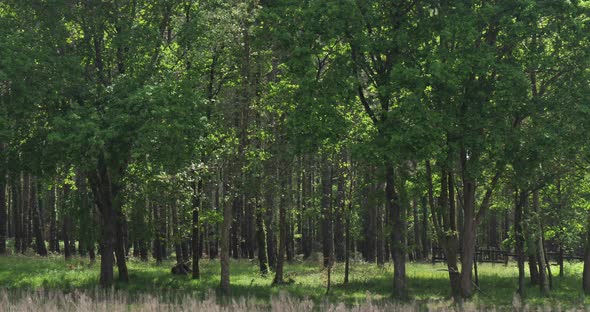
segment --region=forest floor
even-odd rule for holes
[[[346,287],[343,283],[344,264],[337,264],[332,273],[332,290],[326,295],[327,272],[314,262],[299,262],[287,264],[285,271],[286,280],[292,280],[290,284],[277,287],[271,285],[273,275],[261,276],[256,262],[241,260],[232,262],[231,271],[232,299],[247,298],[251,302],[264,305],[285,293],[297,300],[309,299],[315,303],[344,303],[350,306],[368,301],[375,302],[387,302],[390,297],[392,282],[392,268],[391,263],[383,267],[354,261],[351,267],[350,282]],[[62,257],[9,256],[0,258],[0,289],[4,296],[22,297],[40,290],[63,293],[78,291],[90,293],[97,292],[99,263],[91,264],[87,258],[75,258],[65,262]],[[170,272],[173,262],[169,261],[157,266],[154,262],[144,263],[131,259],[129,263],[130,282],[126,284],[116,284],[114,288],[122,291],[128,296],[137,298],[148,295],[156,296],[161,300],[172,302],[181,296],[204,299],[215,297],[215,290],[219,284],[219,261],[201,260],[201,280],[193,280],[187,276],[174,276]],[[514,263],[507,264],[479,264],[480,289],[470,304],[480,307],[509,308],[523,304],[514,299],[518,273]],[[557,276],[558,267],[554,267],[553,288],[550,298],[542,298],[537,287],[528,287],[526,304],[532,307],[577,308],[590,307],[590,298],[586,299],[581,289],[582,263],[566,263],[563,277]],[[449,284],[445,264],[410,263],[407,268],[410,298],[409,304],[445,305],[449,302]]]

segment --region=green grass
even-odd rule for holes
[[[392,286],[392,265],[381,268],[373,264],[353,263],[349,286],[343,286],[343,265],[337,264],[332,274],[332,289],[329,295],[324,295],[327,276],[318,263],[306,262],[287,264],[285,271],[286,277],[294,280],[292,284],[275,287],[271,286],[273,276],[260,276],[257,263],[244,260],[232,262],[231,273],[232,297],[249,297],[261,302],[268,302],[270,297],[284,291],[297,298],[308,298],[318,301],[343,302],[351,304],[367,299],[380,300],[390,298]],[[60,257],[43,258],[39,257],[10,256],[0,258],[0,288],[12,291],[25,291],[41,289],[71,291],[75,289],[94,290],[98,282],[99,264],[91,265],[87,259],[76,258],[66,262]],[[169,272],[173,262],[167,262],[160,266],[154,264],[130,260],[129,264],[130,284],[116,284],[114,288],[126,290],[130,295],[153,294],[171,298],[183,294],[205,297],[216,290],[219,283],[219,262],[202,260],[202,280],[193,280],[188,277],[174,276]],[[479,305],[501,307],[511,306],[516,286],[518,274],[515,265],[512,263],[507,266],[500,264],[479,264],[480,290],[473,299],[473,303]],[[542,298],[537,287],[528,287],[527,292],[527,303],[534,305],[574,306],[589,305],[590,301],[583,294],[581,287],[582,263],[577,263],[566,264],[564,278],[554,276],[554,288],[549,298]],[[450,292],[447,273],[443,264],[436,265],[412,263],[407,268],[409,291],[413,300],[419,301],[448,300]]]

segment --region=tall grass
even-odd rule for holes
[[[292,297],[285,293],[272,297],[269,303],[265,304],[249,298],[239,297],[226,302],[219,300],[212,292],[205,300],[192,296],[180,295],[172,300],[151,295],[130,296],[126,292],[118,291],[97,291],[93,292],[75,291],[68,293],[52,291],[18,292],[0,291],[0,310],[12,312],[35,312],[39,311],[52,312],[71,311],[82,312],[95,311],[102,312],[153,311],[180,311],[225,312],[233,311],[260,312],[264,311],[281,312],[325,311],[336,312],[343,312],[347,311],[358,312],[413,311],[486,311],[507,310],[528,312],[529,311],[588,311],[582,307],[563,308],[559,305],[535,306],[524,305],[515,296],[511,307],[505,307],[485,306],[468,303],[459,306],[447,301],[435,301],[402,303],[389,301],[382,301],[376,302],[369,299],[361,303],[350,306],[340,303],[316,303],[311,300]]]

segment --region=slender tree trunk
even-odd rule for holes
[[[472,270],[475,253],[476,228],[475,219],[475,182],[468,177],[468,173],[464,172],[463,181],[463,221],[462,254],[461,261],[462,265],[461,276],[461,282],[462,294],[464,298],[470,298],[473,294],[473,285]]]
[[[57,221],[57,187],[53,185],[53,188],[49,192],[49,198],[50,220],[50,229],[49,233],[50,237],[49,239],[50,251],[57,253],[60,252],[58,236]]]
[[[31,244],[30,225],[30,189],[30,180],[29,175],[21,172],[23,182],[22,195],[22,204],[21,208],[22,218],[22,244],[22,248],[21,252],[24,254]]]
[[[163,262],[162,248],[162,239],[163,239],[161,231],[161,209],[159,203],[152,203],[153,217],[153,221],[156,229],[155,234],[153,245],[153,255],[156,261],[156,264],[159,265]]]
[[[42,216],[41,207],[39,203],[39,198],[37,188],[37,179],[34,177],[32,177],[31,186],[31,197],[32,207],[34,214],[34,229],[36,245],[36,249],[37,253],[41,256],[47,256],[48,253],[43,236],[44,229],[43,224],[43,220]]]
[[[118,278],[120,282],[128,283],[129,279],[128,272],[126,264],[126,255],[125,248],[126,240],[125,229],[126,219],[123,213],[120,208],[115,212],[116,222],[115,220],[116,232],[116,237],[115,252],[117,259],[116,263],[118,270]]]
[[[5,164],[3,161],[0,165],[0,255],[6,255],[7,251],[6,247],[8,214],[7,209],[7,203],[6,188],[7,190],[6,175]],[[4,148],[4,144],[0,142],[0,154],[3,154]]]
[[[192,212],[192,226],[191,249],[193,250],[192,257],[192,279],[200,279],[200,274],[199,261],[200,255],[199,248],[200,250],[199,217],[199,213],[201,205],[201,195],[203,191],[203,183],[201,177],[195,177],[198,181],[193,181],[192,184],[193,193],[192,202],[193,209]]]
[[[350,202],[348,210],[346,213],[345,220],[345,264],[344,281],[344,285],[348,285],[349,281],[350,265],[351,241],[352,242],[351,238],[350,223],[350,218],[352,202],[351,204]],[[352,199],[348,200],[352,201]]]
[[[515,195],[515,208],[514,229],[515,233],[516,245],[517,262],[519,274],[518,283],[518,288],[517,292],[520,296],[524,298],[525,294],[525,274],[524,245],[523,220],[523,206],[525,205],[526,197],[525,191],[518,195],[518,191]]]
[[[548,296],[550,291],[547,276],[547,271],[548,265],[545,260],[545,254],[543,240],[543,234],[540,213],[539,191],[535,190],[533,193],[533,210],[535,214],[536,227],[537,233],[536,238],[537,260],[539,267],[539,283],[540,289],[542,296]]]
[[[303,156],[302,162],[301,183],[301,229],[301,246],[304,258],[307,259],[311,254],[311,247],[310,242],[307,211],[308,211],[309,193],[308,183],[310,179],[308,171],[310,170],[311,166],[308,166],[306,160],[307,156]]]
[[[287,184],[285,181],[286,177],[283,175],[285,174],[283,165],[279,174],[279,178],[281,181],[281,190],[283,193],[280,198],[279,203],[279,247],[277,257],[277,261],[275,275],[273,282],[273,284],[284,284],[284,264],[286,251],[287,239],[287,233],[288,227],[286,218],[287,204],[287,195],[284,194],[287,192]]]
[[[582,288],[587,295],[590,295],[590,226],[587,226],[586,231],[586,245],[584,251],[584,271],[582,274]],[[588,222],[590,225],[590,213],[588,213]]]
[[[88,252],[89,258],[92,264],[93,263],[96,261],[95,246],[95,241],[91,242],[88,248]]]
[[[258,257],[260,269],[261,274],[265,275],[268,273],[267,258],[267,253],[265,237],[264,220],[262,209],[258,204],[258,199],[256,199],[256,224],[257,228],[256,232],[258,249]]]
[[[234,259],[239,259],[241,254],[241,248],[240,244],[241,240],[240,234],[241,228],[241,222],[243,213],[242,212],[242,206],[241,195],[236,195],[232,202],[232,207],[233,211],[232,214],[234,219],[233,219],[230,233],[231,241],[230,240],[231,253]]]
[[[415,260],[422,260],[423,256],[422,255],[421,245],[420,226],[420,222],[418,212],[418,204],[417,200],[414,199],[412,202],[413,223],[414,227],[413,229],[414,231],[414,244],[413,248],[415,252]]]
[[[330,168],[327,160],[325,160],[323,164],[322,173],[322,197],[321,201],[322,217],[322,241],[324,264],[326,268],[330,267],[333,260],[334,248],[333,241],[334,243],[333,234],[333,219],[331,206],[332,184],[332,177]]]
[[[265,215],[267,251],[268,261],[269,267],[274,270],[276,269],[277,251],[276,247],[276,243],[274,227],[274,197],[272,185],[268,185],[266,192],[265,204],[266,206]]]
[[[385,255],[386,257],[385,246],[384,223],[385,223],[384,216],[384,206],[381,201],[375,204],[375,212],[376,220],[375,218],[376,229],[375,227],[376,233],[376,239],[375,243],[376,247],[376,258],[378,266],[382,267],[385,263]],[[378,192],[382,190],[382,184],[378,184],[377,188]]]
[[[71,259],[72,254],[71,250],[70,237],[70,229],[71,217],[66,213],[67,214],[63,217],[62,226],[62,237],[64,244],[64,256],[66,260]]]
[[[494,211],[490,211],[489,228],[488,232],[489,238],[489,246],[497,248],[500,246],[498,236],[498,226],[497,213]]]
[[[248,259],[253,260],[255,257],[256,245],[257,241],[256,236],[256,207],[254,201],[250,200],[243,199],[245,210],[245,230],[244,237],[246,238],[245,247]]]
[[[14,231],[15,248],[14,252],[17,253],[21,252],[22,248],[21,214],[22,200],[22,187],[20,175],[16,175],[13,180],[12,195],[13,198],[12,207]]]
[[[182,264],[183,262],[183,254],[181,245],[182,239],[179,232],[179,228],[178,213],[177,208],[175,203],[172,203],[171,210],[172,208],[172,229],[173,233],[172,233],[175,252],[176,264]]]
[[[427,260],[429,253],[428,230],[428,216],[427,197],[423,196],[421,200],[422,223],[421,232],[422,254],[423,260]]]
[[[148,244],[145,240],[140,240],[139,243],[139,248],[140,248],[139,252],[141,261],[146,262],[148,262],[149,259]]]
[[[339,261],[343,261],[345,257],[345,240],[344,235],[345,227],[343,222],[343,218],[345,206],[345,183],[346,183],[343,169],[338,169],[338,180],[336,198],[335,202],[334,219],[334,240],[335,260]]]
[[[230,233],[232,222],[232,202],[223,202],[223,219],[221,229],[221,237],[220,244],[221,252],[220,257],[221,271],[220,288],[222,293],[226,295],[230,295]]]

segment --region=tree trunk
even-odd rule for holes
[[[311,178],[311,160],[305,161],[308,157],[304,157],[303,164],[304,162],[302,173],[302,184],[301,189],[302,205],[301,220],[302,218],[301,227],[301,235],[302,233],[301,242],[303,255],[305,259],[309,258],[311,254],[311,243],[312,245],[310,234],[311,229],[308,221],[309,217],[307,212],[310,207],[311,199],[311,187],[312,183]]]
[[[400,199],[395,189],[395,179],[393,166],[389,165],[386,168],[386,205],[387,209],[390,213],[392,220],[392,239],[393,249],[392,254],[394,265],[394,276],[393,283],[395,296],[402,299],[407,298],[406,262],[405,241],[405,217],[403,204],[406,204],[404,186],[400,184],[400,189],[404,198]]]
[[[231,239],[230,245],[231,249],[231,253],[234,259],[239,259],[241,254],[241,232],[240,234],[241,228],[241,222],[243,213],[242,212],[242,206],[241,195],[237,194],[236,195],[232,202],[232,207],[233,211],[232,214],[233,218],[230,235]]]
[[[139,243],[139,248],[140,248],[139,252],[141,261],[146,262],[148,262],[149,259],[148,244],[145,240],[140,240]]]
[[[265,204],[266,206],[265,215],[267,251],[268,261],[269,267],[274,270],[276,269],[276,262],[277,258],[276,253],[276,242],[274,228],[274,197],[272,185],[268,185],[266,192]]]
[[[540,213],[539,191],[535,190],[533,193],[533,210],[535,214],[536,227],[537,233],[536,238],[537,260],[539,267],[539,284],[542,297],[549,295],[549,285],[547,277],[547,270],[548,266],[545,260],[545,254],[543,240],[543,235]]]
[[[287,192],[287,184],[285,181],[287,177],[282,176],[285,174],[284,170],[280,170],[284,172],[279,172],[279,178],[281,181],[281,191],[284,193],[280,196],[279,205],[279,247],[277,255],[276,269],[273,284],[284,284],[284,263],[286,251],[287,239],[287,233],[288,227],[286,218],[287,204],[287,195],[285,195]]]
[[[162,210],[159,205],[160,204],[155,203],[151,203],[153,212],[153,220],[155,228],[155,235],[153,245],[153,255],[156,261],[156,264],[159,265],[163,262],[162,248],[162,239],[163,239],[161,231],[161,219],[160,215]]]
[[[221,234],[220,245],[221,251],[220,258],[221,272],[220,287],[222,294],[227,295],[231,294],[230,293],[230,233],[232,222],[232,205],[233,201],[229,202],[223,202],[223,219],[221,229]]]
[[[22,202],[21,210],[22,216],[22,248],[21,252],[24,254],[31,245],[30,224],[30,207],[31,203],[30,198],[30,179],[29,175],[21,172],[22,177],[23,175]]]
[[[7,208],[6,187],[7,189],[5,164],[3,161],[0,165],[0,255],[6,255],[7,253],[6,245],[7,233],[7,216],[8,218]],[[4,149],[3,143],[0,143],[0,154],[2,154]]]
[[[66,260],[71,259],[72,254],[71,250],[70,237],[70,227],[71,219],[70,215],[66,213],[64,217],[63,216],[62,227],[62,237],[64,244],[64,256]]]
[[[32,204],[32,208],[34,213],[33,218],[34,216],[33,222],[36,245],[36,249],[37,253],[41,256],[47,256],[48,253],[43,236],[44,231],[42,214],[41,209],[39,202],[39,198],[37,188],[37,181],[36,177],[32,177],[31,186],[31,195],[30,199]]]
[[[57,221],[57,187],[54,185],[52,189],[49,192],[49,198],[50,220],[50,229],[49,233],[50,237],[49,239],[50,251],[57,253],[60,252],[58,236]]]
[[[489,228],[488,232],[489,238],[489,246],[494,247],[499,249],[500,245],[498,237],[498,225],[497,214],[494,210],[490,211]]]
[[[333,260],[334,247],[333,244],[333,219],[331,206],[332,178],[331,171],[327,160],[323,161],[322,174],[322,197],[321,201],[322,217],[322,247],[324,263],[324,267],[330,267]]]
[[[462,254],[461,261],[462,265],[461,276],[461,284],[462,294],[464,298],[470,298],[473,294],[473,285],[472,270],[475,253],[476,228],[475,219],[475,182],[468,177],[468,173],[464,172],[463,183],[463,221]]]
[[[588,220],[586,232],[586,238],[584,256],[583,279],[583,289],[585,294],[590,295],[590,212],[588,212]]]
[[[172,214],[172,231],[173,231],[172,235],[174,246],[175,252],[176,264],[183,264],[183,253],[181,245],[182,241],[181,233],[180,235],[179,230],[179,226],[178,213],[176,203],[172,203],[171,209],[172,209],[171,216]]]
[[[255,203],[251,200],[245,200],[243,199],[245,207],[245,225],[244,227],[245,231],[244,236],[246,239],[245,244],[245,248],[247,255],[248,259],[253,260],[255,257],[256,246],[257,242],[256,229],[256,207]]]
[[[345,206],[345,185],[346,183],[343,169],[338,169],[338,181],[336,198],[335,202],[334,219],[334,242],[335,260],[339,261],[343,261],[345,257],[345,242],[344,233],[345,227],[343,222],[343,218]]]
[[[200,273],[199,262],[200,254],[199,250],[200,248],[199,219],[199,215],[201,204],[201,195],[203,191],[203,183],[201,177],[195,177],[198,181],[193,181],[192,184],[193,193],[192,200],[192,204],[193,208],[192,213],[192,233],[191,239],[192,259],[192,279],[200,279]]]
[[[262,208],[258,206],[258,199],[256,199],[256,224],[257,228],[256,233],[258,249],[258,258],[260,269],[261,274],[265,275],[268,273],[267,260],[267,252],[265,238],[264,219],[262,211]]]
[[[95,242],[91,242],[89,246],[88,247],[88,252],[89,258],[92,264],[93,263],[96,261],[95,246]]]
[[[530,284],[534,286],[539,284],[539,272],[537,264],[537,254],[535,249],[531,249],[531,251],[529,251],[528,260],[529,269],[530,277]]]
[[[413,223],[414,241],[413,247],[415,256],[415,260],[422,260],[423,256],[422,255],[421,245],[420,226],[420,222],[418,212],[418,205],[417,200],[414,199],[412,202]]]
[[[351,239],[350,222],[352,210],[352,198],[350,198],[349,201],[348,209],[345,213],[345,264],[344,281],[344,285],[348,285],[349,281],[350,263],[351,244],[352,240]],[[352,180],[351,183],[352,185]]]
[[[119,189],[117,181],[114,181],[110,174],[102,156],[101,156],[96,170],[87,176],[91,186],[95,203],[101,213],[102,221],[101,244],[100,252],[101,258],[100,285],[103,287],[110,287],[113,283],[113,271],[114,259],[113,254],[115,250],[115,241],[117,238],[117,213],[115,207]],[[125,270],[119,274],[126,272],[126,263],[122,262],[121,265],[125,266]]]
[[[422,254],[423,260],[427,260],[429,253],[428,230],[428,216],[427,197],[423,196],[421,200],[422,223],[421,232]]]
[[[17,253],[21,252],[22,248],[22,235],[21,224],[22,192],[22,185],[20,175],[14,177],[12,184],[12,196],[13,200],[12,205],[13,223],[14,227],[14,234],[15,248],[14,252]]]
[[[117,209],[115,213],[116,219],[116,236],[115,253],[117,258],[118,278],[120,282],[128,283],[129,279],[128,272],[126,264],[126,254],[125,249],[126,241],[125,228],[126,220],[125,216],[121,210]]]
[[[523,299],[525,295],[525,274],[524,245],[523,220],[523,206],[525,205],[526,197],[527,197],[525,191],[518,195],[518,190],[515,195],[515,208],[514,229],[515,233],[516,245],[517,262],[519,274],[518,283],[518,288],[517,292]]]

